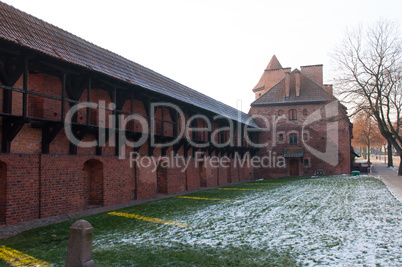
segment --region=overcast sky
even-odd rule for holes
[[[197,1],[187,0],[123,0],[107,1],[71,0],[67,1],[31,0],[4,0],[9,4],[28,13],[153,70],[192,88],[234,107],[239,99],[243,101],[242,110],[247,112],[254,96],[251,90],[256,85],[271,57],[275,54],[283,67],[297,68],[304,65],[324,64],[324,80],[327,84],[332,82],[330,53],[341,40],[347,27],[371,23],[383,18],[402,23],[402,1],[398,0],[335,0],[273,1],[251,0],[242,1],[210,0]]]

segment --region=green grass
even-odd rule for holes
[[[372,178],[355,179],[339,177],[337,178],[287,178],[227,186],[231,188],[264,189],[264,191],[247,191],[214,189],[188,194],[193,197],[230,199],[244,201],[244,203],[173,198],[168,198],[118,210],[122,213],[135,214],[190,224],[189,228],[160,224],[102,213],[84,218],[94,226],[93,258],[97,266],[284,266],[316,263],[336,263],[338,255],[348,248],[348,244],[354,240],[347,240],[349,233],[357,232],[365,238],[358,242],[370,244],[373,234],[376,242],[385,237],[382,247],[391,246],[390,253],[398,252],[402,249],[388,243],[383,232],[360,224],[368,223],[372,217],[377,226],[383,223],[385,229],[397,229],[400,217],[394,215],[395,209],[400,212],[402,208],[389,194],[380,199],[376,192],[382,195],[388,192],[382,183]],[[0,245],[6,246],[57,266],[64,266],[67,252],[68,229],[76,220],[61,223],[24,232],[16,236],[0,241]],[[381,207],[376,207],[366,201],[382,201]],[[356,251],[356,258],[365,258],[363,250]],[[356,190],[363,191],[362,195],[355,195]],[[0,266],[9,266],[4,262],[0,260]],[[382,255],[388,255],[385,251],[381,250]],[[328,255],[325,259],[318,255]],[[334,226],[337,232],[331,232]]]

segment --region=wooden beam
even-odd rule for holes
[[[61,104],[61,122],[64,123],[65,119],[65,100],[66,84],[66,74],[64,71],[62,74],[62,92],[61,92],[62,94],[61,99],[62,97]]]
[[[91,99],[91,93],[92,81],[90,77],[88,79],[87,97],[87,102],[90,103]],[[90,107],[87,107],[86,109],[87,113],[86,116],[87,121],[86,123],[88,127],[90,124],[90,119],[91,119],[90,115],[91,111]]]
[[[3,117],[2,134],[2,152],[5,153],[10,153],[10,151],[11,143],[16,136],[22,128],[26,122],[24,118],[20,117],[15,119],[7,118]]]
[[[28,85],[28,57],[26,56],[24,60],[23,80],[23,111],[22,111],[24,121],[27,117],[27,111],[28,105],[27,101]]]
[[[77,139],[81,141],[85,136],[87,133],[87,127],[83,127],[77,128],[76,126],[72,126],[72,128],[71,130],[74,135]],[[77,146],[74,144],[70,142],[70,155],[77,155]]]
[[[48,154],[49,152],[50,143],[51,143],[63,127],[63,125],[59,123],[55,124],[46,124],[45,127],[42,128],[42,153],[44,154]]]
[[[27,56],[23,56],[25,57],[20,61],[22,61],[16,68],[14,71],[10,71],[9,76],[9,80],[10,84],[8,85],[13,86],[17,82],[21,75],[23,75],[23,74],[28,67],[27,65],[28,63],[28,58]]]

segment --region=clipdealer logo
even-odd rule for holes
[[[236,143],[244,142],[240,139],[242,135],[240,126],[235,124],[232,119],[219,115],[214,116],[211,120],[203,114],[196,114],[187,118],[182,110],[176,105],[164,102],[151,104],[151,110],[149,119],[139,114],[113,114],[117,106],[113,103],[106,105],[106,101],[101,101],[97,104],[85,102],[77,104],[70,109],[66,115],[65,126],[66,135],[70,142],[76,146],[85,148],[109,146],[114,147],[119,146],[119,159],[126,159],[126,148],[140,148],[148,141],[153,148],[157,147],[164,148],[177,144],[183,139],[191,146],[197,149],[212,146],[218,148],[234,147]],[[319,109],[313,112],[303,121],[301,136],[305,133],[306,129],[313,124],[326,122],[326,148],[325,152],[320,151],[311,146],[301,138],[304,146],[311,154],[333,166],[337,165],[339,161],[338,154],[339,145],[338,136],[338,122],[336,118],[339,112],[337,100],[324,106],[325,117]],[[150,157],[141,155],[137,152],[130,152],[130,162],[147,166],[155,166],[162,165],[168,167],[181,167],[187,169],[192,158],[197,166],[200,160],[212,166],[228,167],[231,159],[226,156],[202,156],[197,152],[195,156],[184,157],[173,153],[168,157],[164,156]],[[249,133],[256,132],[272,132],[272,147],[276,146],[276,135],[277,127],[282,119],[287,119],[284,115],[278,117],[272,116],[272,125],[267,117],[252,113],[245,123],[244,132],[244,140],[250,148],[260,148],[267,147],[269,143],[255,143],[249,138]],[[75,135],[73,129],[74,125],[73,120],[79,110],[98,109],[98,135],[96,139],[91,141],[79,140]],[[159,119],[155,117],[157,108],[162,108],[173,110],[177,115],[177,121],[186,122],[178,129],[177,136],[171,136],[171,140],[158,143],[155,137],[156,123]],[[237,151],[232,154],[235,164],[241,166],[271,168],[285,168],[286,161],[283,156],[269,150],[265,156],[251,156],[249,152],[241,154]],[[134,141],[127,139],[126,129],[130,122],[138,125],[137,132],[140,136]],[[206,133],[212,133],[209,141],[195,142],[191,136],[191,132]],[[215,120],[227,120],[227,125],[213,130]],[[256,129],[247,125],[253,120],[258,121],[260,128]],[[223,142],[218,142],[219,134],[227,133],[228,138]],[[205,122],[203,127],[196,127],[192,124],[198,120]],[[240,124],[242,112],[238,109],[238,124]]]

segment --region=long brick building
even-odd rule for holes
[[[240,157],[257,151],[246,142],[245,127],[258,128],[248,115],[144,67],[86,41],[8,5],[0,2],[0,108],[1,126],[0,181],[0,223],[13,224],[33,219],[79,211],[93,207],[123,203],[136,199],[150,198],[160,194],[167,194],[247,180],[253,178],[253,170],[244,165],[240,167],[234,164],[235,156]],[[228,168],[222,168],[207,161],[223,159]],[[126,120],[130,115],[135,118],[121,126],[119,119]],[[126,139],[139,144],[130,146],[119,141]],[[195,155],[206,155],[205,161],[197,160]],[[77,112],[71,113],[71,107],[78,107]],[[229,124],[233,125],[234,131],[227,130]],[[209,130],[204,129],[210,121]],[[136,154],[133,160],[131,152]]]
[[[317,160],[305,150],[300,154],[291,156],[284,143],[276,147],[272,146],[272,131],[263,131],[262,117],[269,117],[279,111],[278,107],[286,113],[294,109],[301,118],[306,107],[309,113],[335,99],[322,82],[322,68],[312,66],[293,71],[283,69],[274,57],[254,91],[258,98],[252,105],[250,113],[246,114],[142,66],[86,41],[52,25],[0,2],[0,224],[6,225],[103,206],[125,203],[135,199],[151,198],[159,194],[168,194],[266,177],[276,177],[290,175],[310,175],[322,169],[324,174],[347,173],[350,147],[349,123],[342,118],[340,137],[345,144],[339,149],[342,161],[334,167]],[[270,149],[286,159],[282,167],[268,169],[243,162],[257,156],[265,157]],[[308,127],[308,137],[321,146],[328,138],[321,136],[323,128]],[[284,139],[278,139],[278,144],[287,138],[292,131],[300,131],[294,120],[278,127],[278,133],[283,132]],[[282,171],[294,163],[297,158],[298,171]],[[311,98],[318,92],[326,97],[318,102]],[[341,115],[345,112],[337,101]],[[253,114],[262,115],[254,119]],[[298,91],[303,98],[298,99]]]
[[[282,67],[274,54],[259,81],[253,90],[256,99],[251,105],[250,114],[259,115],[255,120],[261,128],[266,128],[266,125],[270,126],[270,131],[265,131],[260,134],[260,142],[268,145],[259,151],[258,156],[263,157],[269,155],[283,156],[283,162],[279,162],[272,159],[270,163],[257,169],[257,177],[272,178],[287,176],[299,176],[328,175],[350,173],[352,160],[351,151],[352,126],[346,114],[346,109],[333,95],[333,86],[323,84],[323,65],[301,66],[300,70]]]

